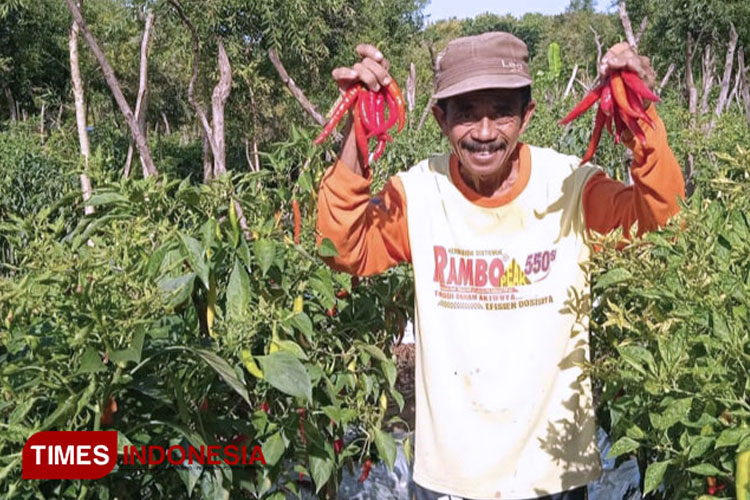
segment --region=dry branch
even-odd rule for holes
[[[287,87],[306,112],[320,125],[325,125],[326,121],[325,117],[317,111],[315,107],[306,97],[303,92],[289,75],[282,63],[275,49],[271,48],[268,52],[268,56],[282,81]]]
[[[415,106],[416,90],[416,67],[413,61],[410,65],[409,77],[408,75],[406,86],[407,90],[406,95],[406,99],[409,113],[413,112]]]
[[[232,77],[230,64],[223,43],[219,40],[218,47],[218,62],[220,73],[220,80],[214,88],[212,96],[212,125],[216,150],[214,150],[214,178],[226,173],[226,155],[224,117],[224,109],[231,91]]]
[[[729,92],[729,88],[731,81],[731,76],[733,67],[734,55],[738,41],[738,34],[733,23],[730,23],[730,34],[725,61],[723,76],[721,82],[721,88],[715,111],[715,116],[721,116],[726,105]]]
[[[641,22],[638,32],[635,36],[635,44],[636,48],[637,48],[644,33],[647,26],[648,18],[649,17],[645,16],[644,17]]]
[[[576,63],[569,79],[568,83],[564,92],[563,97],[564,99],[569,94],[572,89],[578,69],[578,64]]]
[[[707,44],[704,50],[704,54],[702,60],[702,92],[700,108],[700,113],[704,114],[708,112],[709,105],[708,101],[710,96],[710,92],[713,85],[715,65],[715,55],[711,49],[711,45]]]
[[[689,112],[691,115],[695,115],[697,110],[697,89],[695,85],[692,67],[694,54],[692,34],[688,32],[687,36],[686,51],[686,63],[685,67],[686,75],[686,83],[688,94],[689,108]]]
[[[433,44],[429,43],[427,47],[428,49],[431,60],[433,72],[433,90],[429,99],[423,111],[417,127],[418,132],[423,126],[428,114],[436,102],[433,96],[437,86],[436,77],[438,73],[438,64],[439,62],[438,57],[435,53]]]
[[[140,63],[139,86],[136,100],[135,113],[141,132],[146,136],[146,113],[148,93],[148,51],[150,43],[150,37],[153,27],[154,16],[153,12],[149,12],[146,17],[145,24],[140,51]],[[132,138],[131,139],[126,158],[126,162],[124,168],[124,178],[130,177],[130,171],[134,146]],[[148,175],[144,165],[142,165],[144,178]]]
[[[126,120],[137,145],[141,159],[146,169],[150,175],[157,175],[157,171],[155,166],[147,143],[144,136],[140,131],[136,119],[121,90],[121,88],[112,68],[103,52],[96,41],[85,22],[79,9],[74,0],[65,0],[75,22],[78,26],[101,68],[107,83],[120,109]]]
[[[182,21],[188,28],[191,34],[193,59],[192,64],[192,72],[188,87],[188,93],[187,95],[189,104],[193,107],[198,117],[204,133],[210,145],[211,151],[215,151],[216,147],[213,131],[207,117],[206,112],[202,105],[195,97],[195,85],[197,81],[199,68],[199,54],[200,49],[199,40],[196,28],[185,13],[179,1],[175,0],[168,0],[169,4],[173,6]]]
[[[638,42],[637,41],[632,28],[632,25],[626,10],[626,6],[624,1],[620,1],[618,4],[618,11],[621,22],[623,26],[624,31],[629,44],[635,49],[637,49]]]
[[[597,49],[597,71],[601,64],[602,54],[602,50],[603,46],[599,35],[597,31],[592,27],[594,26],[589,25],[590,29],[594,35],[594,39]]]
[[[656,93],[660,95],[664,87],[668,81],[675,68],[675,64],[671,63],[666,72],[659,85]]]
[[[87,203],[92,195],[92,187],[90,179],[88,176],[88,167],[90,155],[90,148],[88,136],[84,89],[80,69],[80,60],[78,48],[79,32],[80,30],[78,24],[74,21],[71,26],[69,37],[69,53],[71,78],[73,89],[80,152],[84,162],[83,172],[79,176],[84,204],[84,214],[89,215],[94,213],[94,207]]]

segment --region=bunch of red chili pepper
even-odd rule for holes
[[[321,144],[333,131],[349,109],[352,113],[354,130],[358,149],[363,159],[365,169],[371,161],[375,161],[382,155],[387,142],[392,142],[392,138],[387,131],[397,124],[399,133],[403,128],[405,123],[405,114],[404,100],[397,83],[393,79],[390,84],[376,92],[369,90],[361,84],[356,84],[347,90],[333,111],[331,117],[318,137],[313,141],[315,145]],[[370,160],[369,145],[369,140],[372,136],[377,138],[377,144]]]
[[[594,129],[588,148],[580,164],[585,163],[591,159],[598,145],[604,128],[613,136],[616,144],[621,141],[621,135],[624,130],[630,130],[638,140],[645,144],[645,135],[637,120],[641,119],[654,129],[655,125],[644,109],[643,99],[659,102],[659,97],[651,91],[636,73],[626,70],[620,70],[612,73],[600,84],[587,94],[581,102],[564,118],[560,121],[561,125],[568,123],[582,114],[599,100]]]

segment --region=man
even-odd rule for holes
[[[633,151],[632,186],[624,186],[590,164],[578,167],[579,159],[518,141],[536,107],[530,96],[527,48],[522,41],[507,33],[489,33],[453,40],[439,58],[434,116],[451,144],[452,153],[433,157],[389,179],[382,192],[370,198],[371,174],[362,170],[353,133],[348,129],[337,163],[326,172],[320,187],[318,225],[320,236],[330,238],[341,254],[330,262],[331,267],[358,275],[373,275],[401,262],[412,262],[415,282],[416,408],[414,481],[418,500],[445,498],[574,500],[584,498],[586,484],[600,476],[600,462],[595,443],[595,424],[589,380],[582,378],[580,365],[588,356],[588,326],[586,276],[579,264],[588,260],[587,230],[605,232],[637,222],[639,234],[664,224],[679,208],[677,200],[685,195],[682,173],[668,145],[664,126],[652,104],[647,111],[657,128],[640,123],[647,135],[644,146],[627,134],[623,141]],[[349,68],[338,68],[332,73],[342,90],[359,80],[374,91],[389,83],[388,62],[374,46],[362,45],[356,49],[363,60]],[[626,44],[617,44],[603,57],[601,75],[623,67],[637,72],[649,84],[653,84],[653,71],[647,58],[638,57]]]

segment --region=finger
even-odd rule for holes
[[[353,70],[356,70],[359,80],[363,82],[370,90],[376,91],[376,92],[380,90],[380,85],[376,76],[371,70],[362,63],[358,63],[353,66]]]
[[[376,77],[380,85],[386,86],[391,83],[391,78],[387,70],[383,66],[372,59],[367,58],[362,61],[363,65],[371,71]]]
[[[355,80],[358,76],[357,72],[354,69],[346,67],[338,67],[333,70],[332,73],[333,78],[337,81],[344,80]]]
[[[356,46],[356,51],[360,57],[365,58],[371,58],[377,62],[381,62],[384,58],[384,56],[380,50],[376,47],[370,44],[361,44]]]
[[[351,68],[344,67],[340,67],[332,70],[332,75],[341,90],[344,91],[348,90],[349,87],[358,81],[358,75],[356,71]]]

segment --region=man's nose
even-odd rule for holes
[[[474,130],[474,139],[481,141],[493,141],[496,137],[496,130],[494,126],[493,121],[487,116],[483,116],[477,124]]]

